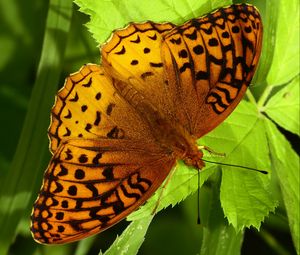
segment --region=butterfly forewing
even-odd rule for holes
[[[139,97],[146,101],[161,112],[165,112],[165,115],[173,113],[174,103],[168,93],[167,81],[164,76],[164,68],[162,60],[161,44],[163,35],[172,29],[174,25],[170,23],[158,24],[151,22],[147,22],[140,24],[131,23],[126,29],[117,30],[108,41],[101,47],[102,63],[106,72],[111,76],[116,79],[123,82],[123,86],[117,90],[121,95],[126,98],[129,103],[134,104],[134,102]]]
[[[81,68],[81,70],[67,78],[64,86],[57,95],[55,104],[52,110],[51,119],[51,123],[48,132],[51,144],[50,145],[52,153],[56,150],[62,140],[77,138],[96,139],[100,137],[105,138],[132,138],[136,140],[151,140],[151,134],[145,125],[144,121],[124,99],[117,94],[112,83],[111,79],[104,75],[103,69],[100,65],[88,64]]]
[[[260,55],[262,38],[262,26],[260,16],[256,8],[252,6],[243,4],[245,5],[234,5],[226,8],[222,8],[210,14],[204,16],[198,19],[194,19],[179,27],[175,28],[163,36],[164,41],[162,47],[163,56],[165,67],[165,72],[169,82],[171,91],[173,91],[173,97],[177,99],[176,116],[182,116],[180,120],[186,129],[197,137],[200,137],[211,130],[224,120],[233,110],[242,98],[253,76]]]

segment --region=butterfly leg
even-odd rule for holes
[[[169,182],[172,178],[176,170],[176,167],[174,167],[170,172],[161,188],[159,195],[151,214],[154,215],[155,215],[156,211],[158,207],[163,194],[165,189]]]
[[[201,150],[205,150],[209,152],[210,154],[222,157],[224,157],[227,155],[224,153],[217,152],[206,146],[198,146],[198,149]]]

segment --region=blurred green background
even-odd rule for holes
[[[64,35],[63,31],[57,33],[53,37],[63,41],[58,44],[56,50],[61,53],[60,63],[56,63],[55,71],[51,65],[48,69],[38,70],[45,32],[47,14],[49,7],[49,1],[31,0],[24,1],[18,0],[0,0],[0,107],[1,115],[0,124],[0,184],[6,186],[1,181],[5,179],[12,166],[12,162],[19,140],[26,114],[29,107],[31,95],[38,71],[44,73],[44,79],[51,80],[51,73],[59,73],[59,80],[53,79],[53,84],[49,84],[49,91],[40,91],[41,99],[48,98],[48,106],[40,109],[35,117],[39,120],[41,129],[33,130],[40,138],[35,141],[41,143],[41,149],[35,152],[41,169],[45,169],[50,158],[50,154],[45,146],[47,142],[46,129],[50,122],[49,113],[54,100],[54,92],[63,85],[65,76],[76,71],[85,63],[99,63],[99,50],[95,41],[84,25],[90,19],[78,11],[78,7],[73,4],[73,12],[66,11],[66,20],[61,21],[68,24],[67,17],[71,17],[71,30]],[[153,220],[139,254],[195,254],[199,252],[202,233],[201,228],[196,225],[196,196],[191,196],[178,206],[161,211]],[[0,239],[0,252],[8,249],[10,254],[14,255],[25,254],[65,255],[72,254],[98,254],[99,250],[105,251],[116,238],[117,234],[121,234],[127,224],[124,220],[119,224],[93,238],[88,239],[82,242],[67,245],[51,247],[43,246],[34,242],[29,231],[30,203],[20,219],[20,214],[16,213],[15,222],[20,221],[17,229],[12,229],[14,237],[12,244],[9,238]],[[260,232],[252,229],[246,231],[242,247],[241,254],[296,254],[290,234],[284,207],[280,205],[277,209],[276,215],[272,214],[263,225]],[[12,201],[9,196],[9,192],[1,192],[4,203],[0,205],[2,209],[9,205],[13,205],[16,209],[23,198],[34,200],[40,185],[42,171],[37,176],[29,170],[31,162],[26,162],[26,172],[15,177],[32,179],[32,191],[28,193],[22,193]],[[297,137],[283,130],[296,147],[300,144]],[[51,60],[52,53],[50,50],[47,57]],[[207,187],[201,193],[209,192]],[[24,151],[32,146],[27,144]],[[35,160],[35,157],[31,157],[27,160]],[[65,54],[61,52],[65,46]],[[38,133],[43,129],[43,133]],[[9,225],[9,221],[4,223]]]

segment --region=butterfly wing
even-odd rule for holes
[[[246,90],[250,83],[257,65],[261,50],[262,38],[262,25],[260,16],[255,7],[245,4],[240,4],[221,9],[197,19],[192,20],[179,27],[175,28],[163,36],[164,41],[162,47],[162,51],[167,79],[173,93],[172,97],[177,99],[176,111],[182,123],[189,132],[199,138],[213,129],[227,117],[237,105],[242,98]]]
[[[52,158],[45,173],[42,188],[33,208],[31,229],[34,239],[41,243],[64,243],[78,240],[108,228],[125,217],[150,197],[163,181],[176,160],[171,156],[166,154],[154,141],[147,125],[133,107],[124,100],[114,89],[113,80],[107,77],[100,66],[89,64],[80,69],[80,71],[67,78],[64,86],[57,95],[55,104],[51,114],[51,123],[48,131],[51,144],[50,148],[53,154]]]
[[[111,80],[105,75],[102,67],[94,64],[89,64],[82,67],[79,72],[73,74],[66,79],[64,87],[59,91],[56,97],[56,101],[51,113],[51,123],[48,132],[50,140],[50,148],[53,154],[63,140],[78,138],[92,139],[105,138],[122,138],[146,141],[150,141],[152,136],[143,120],[135,111],[115,90]]]
[[[160,114],[172,122],[180,123],[191,134],[199,138],[214,128],[230,114],[242,98],[253,76],[260,55],[262,39],[262,25],[260,16],[255,7],[245,4],[237,4],[226,8],[222,8],[212,13],[190,21],[181,26],[177,27],[169,23],[163,24],[156,24],[152,22],[148,22],[141,24],[131,24],[125,29],[116,31],[108,42],[101,49],[104,70],[114,78],[124,82],[124,94],[131,90],[144,96],[152,106],[156,107]]]
[[[144,23],[132,23],[124,29],[116,30],[108,41],[101,47],[102,63],[106,73],[110,76],[119,81],[123,82],[121,91],[119,88],[119,93],[129,101],[133,99],[127,95],[135,94],[140,95],[145,98],[152,108],[157,108],[162,115],[170,115],[170,113],[174,113],[173,108],[174,103],[169,95],[168,90],[167,82],[164,76],[164,66],[162,61],[161,50],[162,35],[173,29],[174,25],[170,23],[159,24],[152,22],[146,22]]]
[[[34,205],[31,229],[34,238],[37,242],[49,244],[57,244],[75,241],[102,231],[120,221],[146,201],[161,184],[168,174],[174,163],[175,159],[150,148],[144,149],[136,143],[127,140],[105,138],[96,140],[84,139],[73,139],[66,142],[62,142],[56,151],[45,173],[44,180],[39,196]]]

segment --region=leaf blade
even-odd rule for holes
[[[105,1],[79,0],[73,1],[80,7],[80,11],[90,16],[91,21],[87,23],[87,27],[96,41],[101,44],[107,40],[113,30],[122,28],[131,22],[143,22],[149,20],[156,22],[174,22],[178,24],[182,23],[188,19],[201,16],[201,15],[206,13],[217,7],[231,4],[233,2],[229,0],[222,1],[218,0],[213,1],[207,0],[200,3],[196,0],[191,0],[177,1],[176,4],[171,0],[161,1],[163,0],[142,1],[138,2],[134,0],[122,1],[123,0]]]
[[[271,193],[270,184],[270,176],[265,175],[245,169],[233,169],[229,167],[222,167],[221,202],[225,215],[238,232],[246,227],[252,226],[259,228],[262,221],[268,215],[270,211],[274,211],[277,204]],[[238,140],[230,155],[226,159],[226,163],[255,168],[255,169],[270,170],[270,163],[266,137],[262,120],[259,117],[255,106],[248,103],[244,102],[243,106],[247,107],[247,112],[246,109],[240,119],[233,121],[234,125],[238,126],[242,129],[248,129],[244,134],[243,139]],[[242,131],[235,130],[234,135]]]
[[[239,255],[243,238],[243,231],[236,232],[232,225],[229,225],[227,221],[224,216],[220,201],[220,193],[221,173],[217,172],[211,176],[208,182],[201,191],[200,201],[206,200],[206,205],[203,209],[205,218],[202,217],[204,223],[203,232],[203,239],[201,248],[200,255],[212,255],[216,254],[221,255]],[[209,185],[211,180],[213,185]]]
[[[284,1],[280,1],[279,7],[278,18],[275,41],[274,54],[271,67],[267,77],[268,84],[274,86],[281,85],[289,81],[299,73],[299,35],[300,31],[299,22],[299,1],[295,0],[292,0],[288,2]]]
[[[300,218],[299,206],[300,202],[300,197],[299,162],[299,157],[292,148],[288,141],[285,138],[277,129],[275,125],[270,121],[266,119],[265,124],[269,143],[271,152],[272,162],[273,163],[275,172],[278,177],[279,183],[287,212],[289,223],[290,228],[292,235],[293,240],[298,255],[300,251],[299,243],[300,237],[300,230],[299,226]]]
[[[137,254],[138,251],[144,240],[144,237],[151,222],[153,218],[153,215],[148,216],[148,217],[133,221],[123,232],[121,236],[117,237],[113,244],[110,247],[104,254],[105,255],[112,255],[133,254],[131,255]],[[98,255],[102,255],[101,251]]]
[[[264,110],[269,117],[273,120],[279,125],[289,131],[300,136],[300,126],[299,113],[300,109],[299,88],[299,76],[296,76],[290,83],[285,86],[270,99],[267,103]]]

